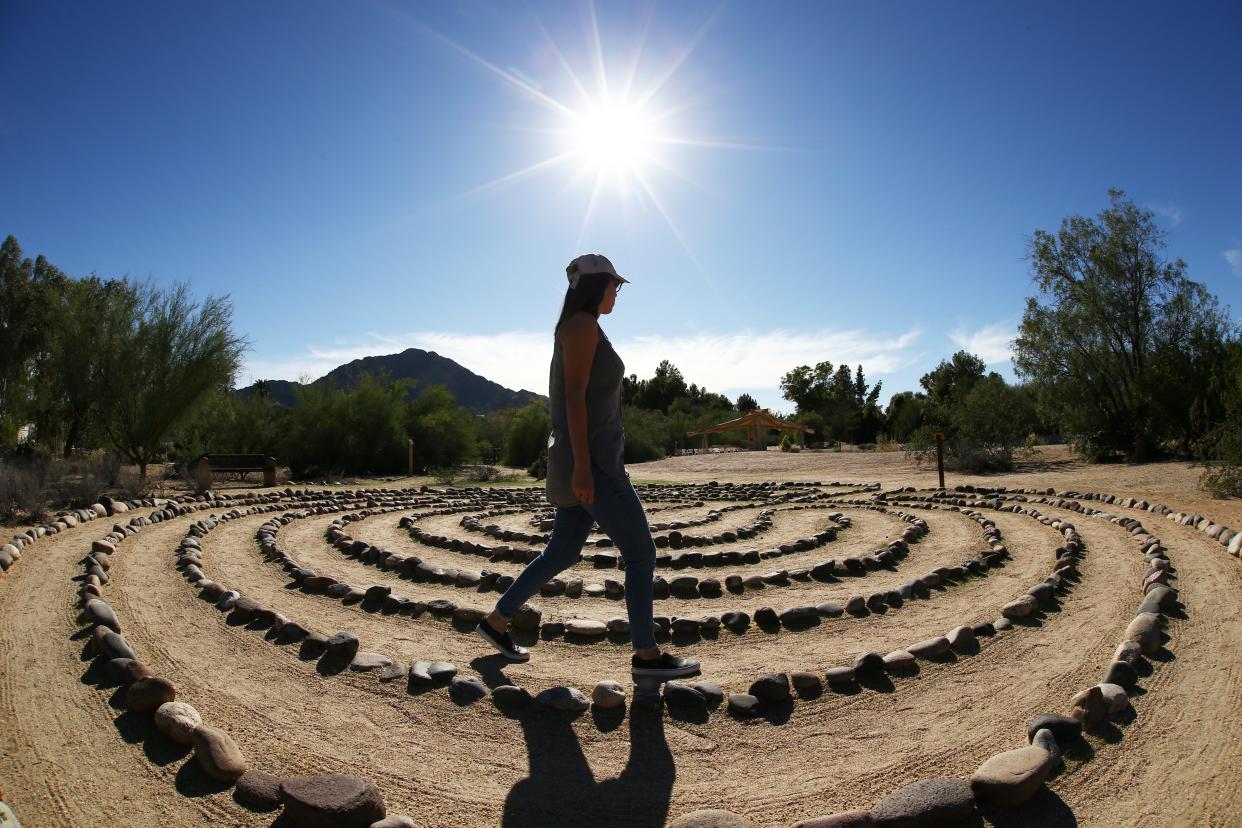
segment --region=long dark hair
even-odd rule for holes
[[[600,303],[609,284],[615,277],[608,273],[579,274],[577,287],[571,287],[567,289],[561,311],[553,334],[559,334],[560,326],[573,314],[584,311],[598,318]]]

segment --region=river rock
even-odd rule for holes
[[[764,675],[752,683],[748,691],[749,694],[765,702],[777,704],[789,701],[791,697],[790,684],[787,674],[782,672]]]
[[[501,685],[492,689],[491,694],[492,701],[498,708],[514,710],[524,707],[533,700],[528,691],[523,688],[512,685]]]
[[[1028,746],[1000,753],[986,760],[971,776],[970,787],[979,801],[1006,807],[1015,807],[1027,801],[1037,792],[1055,767],[1054,757],[1042,747]]]
[[[950,643],[947,637],[935,637],[908,646],[904,649],[917,658],[928,659],[939,658],[950,651]]]
[[[755,823],[741,816],[725,810],[712,809],[692,812],[681,816],[669,823],[666,828],[756,828]]]
[[[116,632],[120,633],[120,625],[111,607],[102,600],[94,599],[85,602],[84,613],[90,622],[107,627]]]
[[[871,819],[871,814],[869,810],[856,810],[800,821],[794,824],[791,828],[873,828],[874,824]]]
[[[874,652],[866,652],[856,656],[853,667],[858,676],[878,675],[883,673],[886,665],[883,656]]]
[[[151,676],[138,680],[129,686],[126,693],[126,706],[129,710],[140,713],[152,713],[163,704],[174,701],[176,697],[176,690],[171,682],[161,677]]]
[[[670,681],[665,684],[664,693],[664,701],[671,708],[676,708],[686,710],[701,710],[706,708],[706,699],[703,694],[691,686],[674,681]]]
[[[358,638],[352,632],[340,631],[328,637],[325,643],[325,655],[347,662],[352,660],[358,651],[359,645]]]
[[[1141,613],[1134,618],[1128,626],[1125,632],[1125,639],[1137,642],[1145,655],[1151,655],[1157,652],[1161,647],[1160,634],[1160,616],[1153,613]]]
[[[1108,683],[1102,683],[1098,685],[1100,691],[1107,710],[1110,714],[1118,713],[1124,710],[1129,704],[1128,696],[1124,688],[1116,684]]]
[[[966,653],[973,652],[978,646],[975,631],[969,626],[958,626],[949,632],[945,637],[948,641],[951,648],[956,651],[962,653]]]
[[[1053,757],[1054,768],[1061,763],[1061,751],[1056,739],[1051,731],[1047,729],[1041,729],[1037,731],[1032,739],[1031,744],[1035,746],[1043,749]]]
[[[626,702],[626,694],[624,689],[617,681],[606,681],[597,682],[592,692],[592,700],[595,706],[601,709],[616,709],[624,707]]]
[[[1071,700],[1071,709],[1070,716],[1080,721],[1084,730],[1092,730],[1107,718],[1108,710],[1099,686],[1094,686],[1074,694]]]
[[[1138,677],[1136,670],[1131,664],[1121,661],[1117,661],[1112,663],[1106,673],[1102,683],[1116,685],[1126,688],[1132,688],[1137,685]]]
[[[922,780],[903,787],[879,801],[871,810],[872,824],[878,828],[919,828],[951,824],[968,819],[975,813],[975,799],[970,785],[966,780],[938,778]]]
[[[758,698],[750,694],[738,693],[729,694],[728,701],[728,705],[729,711],[735,715],[742,717],[748,717],[756,714],[760,701]]]
[[[285,803],[285,815],[297,828],[366,828],[386,816],[386,808],[379,790],[370,782],[357,777],[345,775],[324,775],[286,779],[280,785],[281,800]]]
[[[108,658],[123,658],[136,659],[135,655],[125,639],[118,633],[108,629],[101,637],[100,642],[102,650],[101,654]]]
[[[586,637],[600,637],[607,633],[607,625],[603,622],[591,620],[579,619],[573,619],[566,622],[566,633]]]
[[[914,655],[903,649],[899,649],[891,652],[883,657],[885,668],[888,672],[896,674],[904,674],[914,672],[917,668],[917,663]]]
[[[261,812],[271,812],[281,807],[280,786],[283,779],[271,774],[248,769],[237,781],[234,795],[236,800],[245,807],[251,810]]]
[[[551,687],[541,692],[535,696],[535,701],[542,705],[561,711],[580,712],[587,710],[591,703],[582,692],[576,688],[568,687]]]
[[[358,672],[369,672],[386,668],[392,665],[392,660],[386,656],[373,652],[358,652],[351,661],[349,666],[351,671]]]
[[[1003,606],[1001,610],[1002,616],[1009,619],[1020,619],[1028,617],[1034,613],[1038,607],[1038,599],[1032,595],[1025,595],[1020,598]]]
[[[487,696],[489,691],[482,681],[475,677],[469,677],[457,676],[450,682],[448,690],[450,696],[456,703],[464,705],[472,703]]]
[[[1069,717],[1050,714],[1040,714],[1031,719],[1027,727],[1028,742],[1033,740],[1038,731],[1046,729],[1050,731],[1059,746],[1081,738],[1082,726],[1080,721]]]
[[[193,742],[193,734],[196,728],[202,724],[202,719],[196,709],[186,702],[171,701],[160,705],[155,711],[153,719],[157,729],[171,740],[181,745],[190,746]]]
[[[1121,661],[1131,665],[1136,664],[1142,656],[1142,649],[1138,642],[1126,640],[1122,642],[1117,648],[1114,653],[1114,661]]]
[[[213,778],[223,782],[233,783],[247,770],[247,764],[244,756],[233,740],[224,731],[200,724],[192,733],[192,742],[196,759],[204,771]]]

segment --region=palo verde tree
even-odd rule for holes
[[[146,283],[134,287],[135,313],[131,316],[119,312],[99,322],[107,327],[100,334],[98,385],[102,429],[114,448],[140,467],[140,483],[145,485],[147,466],[164,454],[168,437],[212,391],[231,387],[247,343],[231,331],[232,307],[227,297],[210,296],[200,304],[191,300],[188,285],[180,284],[163,290]]]
[[[1036,229],[1028,252],[1038,295],[1028,299],[1014,349],[1016,370],[1036,384],[1042,412],[1076,439],[1085,456],[1120,452],[1137,461],[1147,456],[1165,440],[1190,428],[1190,409],[1195,393],[1195,366],[1203,361],[1193,352],[1200,344],[1218,343],[1225,335],[1227,326],[1214,298],[1200,284],[1185,277],[1186,263],[1164,258],[1165,234],[1156,226],[1152,212],[1138,207],[1119,190],[1109,190],[1110,205],[1093,218],[1076,215],[1065,218],[1056,234]],[[1172,370],[1189,358],[1193,370]]]

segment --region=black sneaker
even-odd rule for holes
[[[508,632],[498,632],[484,619],[477,626],[475,632],[482,638],[494,647],[503,657],[512,662],[528,662],[530,657],[528,650],[515,644]]]
[[[652,659],[644,659],[635,654],[632,658],[632,676],[651,676],[663,678],[676,678],[698,674],[700,670],[699,662],[683,658],[664,652],[659,657]]]

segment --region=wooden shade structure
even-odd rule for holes
[[[744,413],[741,417],[718,424],[699,431],[688,432],[686,437],[701,437],[703,451],[709,448],[708,442],[710,434],[739,430],[745,430],[747,434],[747,449],[762,451],[767,449],[766,433],[769,429],[781,431],[797,431],[800,446],[805,448],[805,433],[814,433],[812,428],[775,418],[767,409],[758,408]]]

